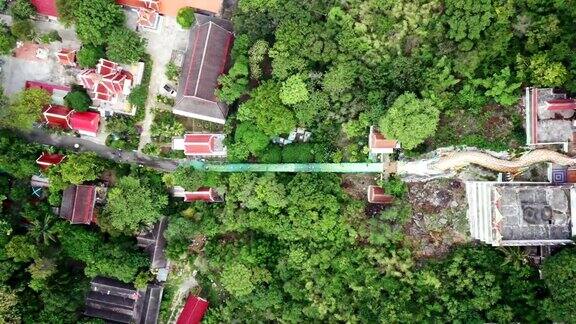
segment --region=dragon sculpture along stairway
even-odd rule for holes
[[[477,151],[464,151],[443,153],[438,157],[423,160],[407,161],[399,161],[396,166],[396,174],[408,181],[421,181],[421,180],[453,176],[456,171],[461,169],[470,165],[477,165],[493,171],[511,173],[517,173],[532,165],[545,162],[550,162],[561,165],[569,166],[576,165],[576,159],[555,151],[544,149],[538,149],[529,152],[518,158],[510,160],[497,157],[488,153]]]

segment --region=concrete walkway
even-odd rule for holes
[[[22,137],[29,141],[77,151],[78,152],[94,152],[100,157],[115,161],[119,163],[126,163],[142,165],[161,171],[174,171],[181,161],[169,159],[148,156],[143,154],[131,151],[116,150],[93,142],[85,139],[71,136],[50,134],[41,129],[35,129],[26,133],[21,133]],[[73,148],[75,144],[79,145],[78,149]]]
[[[145,117],[142,123],[142,130],[138,150],[141,151],[145,145],[151,142],[151,133],[150,131],[154,116],[154,109],[157,104],[156,99],[157,94],[161,93],[161,89],[165,83],[170,83],[165,75],[165,66],[170,62],[173,50],[178,50],[185,51],[188,40],[188,31],[179,27],[174,17],[163,16],[159,31],[141,31],[140,33],[147,41],[147,51],[153,59],[153,63],[149,89],[149,94],[146,105]]]

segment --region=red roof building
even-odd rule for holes
[[[190,295],[188,298],[184,308],[181,313],[177,321],[177,324],[196,324],[200,323],[209,305],[208,301],[198,296]]]
[[[548,100],[546,102],[546,109],[551,111],[572,110],[576,110],[576,99],[566,98],[562,98],[558,99],[554,99]]]
[[[79,133],[83,135],[93,136],[97,136],[99,128],[100,122],[100,114],[93,112],[79,112],[73,111],[69,119],[69,123],[71,128]]]
[[[52,94],[56,91],[59,91],[68,92],[72,89],[68,86],[65,86],[52,84],[39,81],[26,81],[25,85],[25,89],[32,89],[30,88],[38,89],[42,89]]]
[[[376,154],[389,154],[393,153],[395,149],[399,149],[401,147],[399,141],[391,139],[387,139],[383,134],[376,130],[374,126],[370,126],[369,143],[369,148],[371,153]]]
[[[93,136],[97,136],[100,123],[100,114],[93,112],[77,112],[66,107],[58,105],[48,105],[43,112],[43,118],[47,125],[64,129],[72,129],[83,135]]]
[[[101,58],[95,69],[84,69],[78,76],[79,81],[87,91],[90,96],[94,101],[117,102],[120,95],[128,95],[129,93],[133,77],[129,72],[124,70],[116,63]]]
[[[222,202],[223,200],[213,188],[202,187],[192,192],[183,192],[185,202],[201,201],[210,202]]]
[[[66,107],[58,105],[50,105],[45,107],[42,114],[44,119],[48,126],[56,127],[64,129],[70,129],[69,119],[72,111]]]
[[[59,61],[62,65],[75,67],[76,65],[76,52],[75,50],[67,49],[62,49],[56,54]]]
[[[176,17],[179,9],[186,7],[190,7],[217,14],[222,8],[223,0],[116,0],[116,3],[125,6],[133,8],[149,8],[158,11],[162,14],[167,16]]]
[[[394,197],[391,195],[385,194],[384,190],[382,187],[370,185],[371,186],[368,186],[367,194],[367,198],[369,203],[380,204],[390,204],[394,201]]]
[[[56,19],[58,17],[58,13],[56,5],[56,0],[31,0],[30,2],[35,8],[38,14],[45,16],[47,16],[50,18]]]
[[[159,12],[153,9],[143,8],[139,8],[137,12],[138,12],[138,18],[137,22],[138,26],[145,28],[152,29],[157,29],[160,21],[160,17]]]
[[[173,109],[174,114],[221,124],[225,124],[228,108],[226,104],[219,101],[215,94],[218,85],[218,77],[227,71],[229,59],[229,53],[234,40],[231,24],[227,21],[211,17],[198,16],[197,24],[191,29],[188,46],[188,50],[185,56],[179,83],[175,105]]]
[[[36,162],[40,167],[43,170],[45,170],[51,166],[60,164],[65,158],[65,155],[58,154],[42,153],[40,157],[37,158]]]
[[[187,134],[182,138],[177,138],[173,139],[172,146],[172,150],[183,150],[185,155],[190,156],[216,156],[223,157],[227,155],[226,148],[223,143],[225,136],[224,134]]]
[[[93,222],[94,218],[94,209],[96,198],[96,189],[94,186],[86,185],[73,185],[64,190],[60,210],[60,217],[69,220],[71,224],[89,224]]]
[[[25,89],[42,89],[46,91],[51,95],[53,103],[56,103],[61,105],[64,104],[64,98],[71,90],[70,86],[65,86],[52,84],[38,81],[25,81]]]

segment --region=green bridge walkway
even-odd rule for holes
[[[380,173],[384,171],[384,163],[312,163],[298,164],[294,163],[272,164],[251,164],[247,163],[239,164],[209,164],[199,161],[194,161],[189,164],[195,169],[207,171],[220,172],[285,172],[289,173],[298,172],[319,172],[342,173]]]

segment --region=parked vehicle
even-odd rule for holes
[[[168,84],[166,84],[163,86],[163,90],[169,95],[172,96],[176,96],[177,92],[177,90],[172,86]]]

